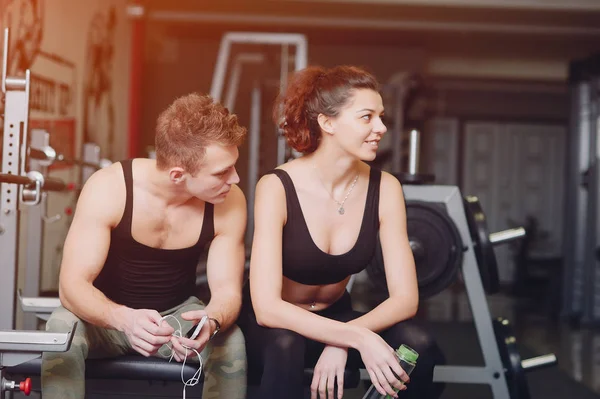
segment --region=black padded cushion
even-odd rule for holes
[[[358,387],[360,380],[360,373],[358,369],[346,369],[344,377],[344,387],[349,389]],[[248,370],[248,385],[253,386],[259,386],[261,378],[261,373],[254,370]],[[313,368],[305,368],[304,371],[303,382],[304,386],[310,386],[312,381],[313,375]]]
[[[163,359],[151,357],[147,358],[140,355],[129,355],[121,357],[104,359],[88,359],[86,362],[86,377],[90,379],[112,379],[135,380],[176,381],[181,381],[181,372],[182,364],[175,361],[169,362]],[[39,376],[41,369],[41,357],[33,360],[11,367],[5,369],[8,374],[28,376]],[[198,368],[198,363],[186,363],[183,376],[185,380],[191,379]]]
[[[86,364],[86,378],[93,379],[147,380],[162,381],[181,381],[181,363],[173,361],[169,362],[165,360],[152,357],[148,358],[137,355],[127,355],[122,357],[102,359],[87,359]],[[41,369],[41,356],[33,360],[11,367],[4,368],[7,374],[27,376],[39,376]],[[344,384],[345,388],[356,388],[360,382],[360,373],[358,369],[345,369]],[[198,367],[198,363],[186,363],[184,370],[184,379],[188,380],[193,376]],[[304,386],[310,386],[313,374],[313,368],[306,368],[304,372]],[[248,385],[256,385],[260,384],[260,376],[255,373],[249,372]]]

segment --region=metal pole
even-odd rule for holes
[[[404,120],[404,101],[406,89],[404,85],[401,85],[395,89],[396,95],[394,113],[394,126],[391,141],[392,156],[391,165],[391,171],[396,174],[402,171],[401,163],[402,159],[402,140]]]
[[[418,173],[419,165],[420,137],[420,134],[418,130],[413,129],[410,133],[410,138],[409,165],[409,172],[411,175],[415,175]]]
[[[252,91],[251,108],[249,132],[248,176],[248,223],[246,233],[246,242],[251,244],[254,227],[254,205],[255,189],[258,179],[259,171],[260,133],[261,107],[261,89],[257,81]]]
[[[46,213],[46,201],[43,200],[39,205],[26,208],[27,218],[27,245],[25,278],[23,292],[23,296],[39,296],[40,272],[42,264],[43,242],[44,227],[43,218]],[[31,145],[40,148],[44,148],[49,146],[49,133],[43,130],[37,129],[31,130]],[[27,313],[23,313],[23,328],[26,330],[37,330],[37,319],[35,314]],[[38,171],[47,176],[47,167],[42,165],[43,162],[33,159],[30,162],[30,169]],[[47,196],[47,193],[42,193],[42,196]]]

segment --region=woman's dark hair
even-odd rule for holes
[[[282,93],[274,108],[274,116],[275,122],[284,132],[290,147],[301,153],[310,153],[315,151],[320,141],[321,133],[317,118],[320,113],[330,117],[336,117],[342,108],[347,105],[355,89],[370,89],[379,92],[379,84],[373,75],[363,69],[353,66],[339,66],[328,69],[316,66],[311,66],[296,73],[292,76],[284,93]]]

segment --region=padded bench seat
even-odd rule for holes
[[[86,378],[93,379],[147,380],[166,381],[177,381],[181,382],[181,372],[182,364],[173,360],[169,362],[163,359],[152,357],[147,358],[140,355],[128,355],[120,357],[101,359],[88,359],[86,362]],[[39,357],[33,360],[11,367],[5,369],[8,374],[27,376],[39,376],[41,371],[41,365],[42,359]],[[193,377],[198,368],[198,363],[186,363],[184,367],[184,378],[188,380]]]
[[[139,355],[127,355],[121,357],[101,359],[87,359],[86,364],[86,378],[93,379],[138,380],[167,381],[181,381],[181,370],[182,364],[174,361],[170,362],[163,359],[152,357],[147,358]],[[4,370],[10,375],[18,375],[26,377],[39,376],[41,371],[41,357],[12,367],[8,367]],[[356,388],[360,382],[360,373],[358,369],[345,369],[344,386],[348,388]],[[198,363],[187,363],[184,367],[184,376],[185,380],[192,378],[198,367]],[[304,386],[310,386],[314,369],[308,367],[304,372]],[[261,377],[255,373],[249,372],[248,385],[258,385]]]

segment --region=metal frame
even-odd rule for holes
[[[40,279],[40,272],[42,264],[44,221],[52,222],[59,219],[60,215],[48,219],[46,216],[46,201],[47,193],[43,192],[41,203],[37,206],[27,208],[27,225],[26,229],[27,237],[27,245],[25,277],[23,292],[25,296],[35,296],[39,295]],[[43,148],[49,146],[49,132],[39,129],[31,129],[31,146],[37,148]],[[23,328],[26,330],[33,330],[37,329],[37,321],[34,315],[25,313],[23,316]],[[47,166],[42,162],[31,158],[30,163],[30,170],[37,170],[45,176],[47,175]]]
[[[264,54],[258,53],[241,53],[236,55],[229,81],[227,93],[224,102],[224,106],[232,113],[234,113],[235,104],[239,87],[239,83],[241,78],[242,70],[244,64],[262,64],[265,60]]]
[[[473,317],[484,361],[484,366],[436,366],[434,373],[434,382],[478,384],[485,384],[490,385],[494,399],[509,399],[510,396],[503,366],[496,340],[491,317],[481,279],[466,218],[462,196],[457,186],[423,186],[405,185],[403,188],[406,199],[440,203],[444,203],[461,236],[463,243],[467,249],[463,256],[462,274]]]
[[[2,90],[5,96],[4,124],[2,164],[0,169],[0,173],[8,173],[16,175],[26,175],[25,167],[28,133],[30,86],[30,73],[27,69],[24,79],[7,76],[8,44],[8,27],[4,32],[4,46],[2,80]],[[16,272],[18,261],[19,219],[19,209],[21,198],[22,187],[16,184],[0,183],[0,254],[0,272],[2,276],[0,282],[0,329],[13,329],[15,325]]]
[[[65,333],[56,333],[41,331],[0,331],[0,399],[11,399],[13,396],[14,386],[19,386],[13,381],[5,380],[5,368],[10,367],[38,358],[42,352],[63,352],[69,349],[78,323],[74,323],[69,332]]]
[[[246,231],[246,242],[251,244],[254,228],[254,216],[255,190],[259,175],[259,158],[261,134],[260,129],[261,125],[262,97],[262,91],[259,83],[255,82],[254,88],[252,89],[251,100],[251,106],[249,132],[248,145],[248,185],[247,189],[248,193],[247,197],[248,205],[248,217]]]
[[[584,312],[582,321],[586,324],[600,325],[600,299],[597,295],[600,291],[600,273],[598,269],[599,261],[596,254],[598,250],[600,234],[598,231],[600,223],[598,218],[600,213],[600,123],[600,69],[590,81],[591,93],[591,104],[589,118],[589,135],[590,139],[589,144],[590,160],[588,176],[588,192],[587,223],[585,261],[586,276],[584,289],[585,295]]]
[[[289,15],[280,14],[276,15],[251,13],[241,14],[221,12],[175,11],[165,11],[157,10],[148,12],[148,19],[156,21],[171,21],[188,22],[207,24],[223,24],[250,25],[259,27],[263,29],[268,26],[274,26],[321,27],[347,29],[366,29],[439,32],[501,33],[506,34],[558,35],[565,35],[577,37],[597,37],[600,33],[598,28],[575,26],[552,26],[540,24],[532,25],[501,23],[467,22],[445,22],[426,20],[408,20],[385,18],[333,18],[329,16]],[[550,2],[543,2],[544,6]]]
[[[573,62],[570,69],[571,111],[570,133],[568,143],[565,207],[565,220],[570,221],[564,226],[565,263],[563,283],[562,317],[588,325],[600,325],[600,300],[597,293],[600,289],[600,275],[597,271],[598,267],[597,250],[599,246],[600,233],[599,229],[600,183],[600,93],[600,69],[598,65],[599,55],[586,59]]]
[[[287,79],[288,61],[288,46],[296,46],[296,50],[294,62],[294,68],[296,72],[307,67],[308,47],[306,36],[301,34],[285,33],[245,32],[228,32],[222,38],[213,77],[210,94],[217,101],[221,101],[224,83],[227,70],[227,64],[231,50],[231,45],[235,43],[246,44],[255,44],[278,45],[282,45],[281,74],[281,88],[283,91]],[[278,141],[277,164],[285,163],[286,145],[285,136],[279,134]]]

